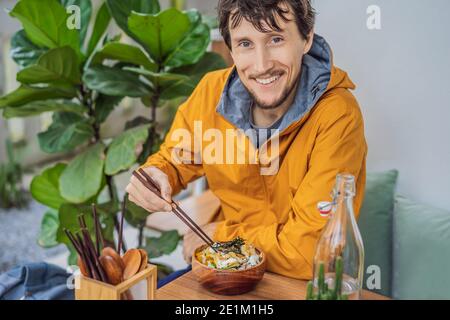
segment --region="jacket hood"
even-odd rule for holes
[[[279,127],[279,131],[282,131],[293,123],[298,121],[311,110],[325,93],[335,88],[355,89],[355,86],[348,76],[347,73],[338,68],[333,66],[333,58],[331,48],[324,38],[315,33],[311,50],[303,57],[302,62],[300,81],[295,99],[293,104],[284,115]],[[237,127],[244,130],[250,129],[250,108],[252,103],[252,99],[247,90],[242,83],[235,68],[234,66],[227,80],[216,110],[220,114]]]

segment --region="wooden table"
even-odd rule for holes
[[[264,277],[254,290],[246,294],[235,296],[223,296],[212,293],[203,288],[196,280],[192,272],[189,272],[184,275],[171,282],[160,289],[156,293],[156,300],[219,300],[223,299],[232,300],[305,300],[307,281],[298,280],[271,273],[265,273]],[[364,290],[362,296],[363,300],[389,300],[389,298]]]

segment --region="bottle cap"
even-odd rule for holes
[[[318,202],[317,207],[321,216],[324,217],[328,217],[332,209],[332,202],[324,201],[320,201],[322,202]]]

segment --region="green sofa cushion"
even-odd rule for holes
[[[372,289],[371,291],[382,294],[387,296],[391,295],[392,250],[392,219],[394,203],[394,195],[398,173],[397,169],[388,171],[376,173],[368,173],[366,179],[366,186],[364,200],[360,212],[358,223],[362,237],[365,251],[365,265],[364,288],[367,289],[366,280],[371,274],[366,272],[368,267],[372,265],[378,266],[381,274],[380,285],[380,289]]]
[[[393,297],[397,299],[450,299],[450,211],[439,209],[416,203],[398,195],[396,201],[394,215],[393,250]]]

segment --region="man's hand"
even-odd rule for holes
[[[169,212],[173,210],[170,204],[172,191],[167,175],[162,171],[154,166],[142,169],[159,185],[163,198],[167,201],[164,201],[155,194],[149,190],[133,175],[130,180],[130,182],[126,188],[126,192],[128,192],[130,200],[139,206],[150,212]]]
[[[194,232],[190,230],[189,232],[184,235],[183,242],[183,256],[186,262],[189,264],[191,263],[192,253],[193,255],[194,250],[203,244],[206,243],[200,238]],[[200,227],[211,239],[215,232],[217,227],[220,222],[214,222]]]

